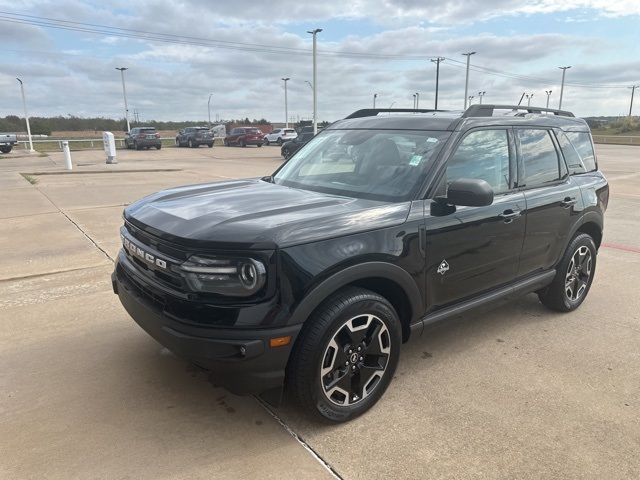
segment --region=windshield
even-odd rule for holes
[[[245,133],[250,134],[258,134],[262,132],[259,129],[255,128],[246,128],[245,131]]]
[[[449,136],[451,132],[432,131],[369,130],[328,130],[315,137],[294,155],[273,178],[274,183],[292,187],[360,198],[365,198],[389,201],[402,201],[410,199],[425,178],[427,167],[435,158],[440,149]]]

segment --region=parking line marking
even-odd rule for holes
[[[604,247],[625,251],[635,253],[640,253],[640,248],[638,247],[624,245],[613,243],[602,243],[603,248]]]

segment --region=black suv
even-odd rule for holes
[[[125,134],[124,144],[127,149],[131,149],[132,148],[138,150],[152,148],[161,149],[161,138],[154,127],[135,127]]]
[[[331,421],[345,421],[369,409],[383,394],[394,375],[402,343],[420,336],[426,326],[487,303],[535,291],[544,305],[561,312],[573,311],[583,302],[593,281],[608,197],[608,184],[598,169],[588,125],[568,112],[528,107],[474,105],[462,113],[425,111],[362,110],[332,124],[315,137],[269,177],[179,187],[151,195],[124,209],[123,244],[112,279],[115,292],[136,322],[169,350],[211,371],[214,380],[236,394],[260,393],[271,403],[279,401],[283,384],[306,409]]]
[[[298,150],[314,137],[313,132],[303,132],[298,135],[295,139],[288,141],[283,144],[281,148],[281,154],[284,159],[287,160]]]
[[[214,144],[214,140],[213,135],[208,127],[187,127],[187,128],[180,130],[177,135],[175,141],[177,147],[182,147],[187,146],[191,148],[195,148],[201,145],[207,145],[210,149]]]

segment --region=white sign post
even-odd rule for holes
[[[103,139],[104,149],[107,156],[106,163],[109,164],[117,164],[116,153],[116,148],[115,139],[113,133],[105,131],[103,134]]]

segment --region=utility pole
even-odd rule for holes
[[[445,58],[443,57],[438,57],[434,59],[429,60],[434,63],[436,63],[436,75],[435,96],[435,102],[434,109],[437,110],[438,108],[438,101],[439,79],[439,66],[441,62],[445,60]]]
[[[463,53],[462,55],[467,57],[466,64],[466,74],[465,83],[464,104],[464,108],[466,111],[467,106],[468,90],[469,72],[470,62],[470,56],[477,53],[478,52],[472,51],[474,52]]]
[[[286,78],[280,78],[282,79],[284,83],[285,103],[285,128],[289,127],[288,109],[287,88],[287,82],[291,79],[288,77],[284,77]]]
[[[317,48],[317,34],[323,31],[321,28],[317,28],[311,31],[307,31],[307,33],[312,34],[313,38],[313,129],[314,135],[317,134],[317,62],[316,58]]]
[[[562,70],[562,77],[560,94],[558,110],[562,109],[563,92],[564,88],[566,70],[572,67],[570,66],[563,66],[561,67],[557,67]]]
[[[633,116],[632,115],[632,112],[634,96],[635,89],[640,87],[639,85],[634,85],[628,88],[632,89],[631,90],[631,98],[629,112],[629,117]]]
[[[483,97],[486,93],[486,91],[479,91],[478,93],[479,101],[480,106],[483,102]]]
[[[23,104],[25,118],[30,150],[30,154],[35,152],[33,145],[30,127],[29,117],[27,111],[25,95],[23,81],[19,78],[15,79],[20,83],[21,93]]]
[[[376,99],[378,95],[379,94],[375,93],[373,95],[373,109],[377,108],[376,107]]]
[[[210,104],[213,93],[210,93],[208,99],[208,119],[209,129],[211,129],[211,119]]]
[[[128,108],[127,104],[126,91],[124,75],[124,71],[128,70],[128,68],[124,67],[116,67],[116,70],[119,70],[121,74],[123,92],[125,111],[125,116],[127,127],[127,132],[131,131],[130,130],[130,126],[128,114]]]

